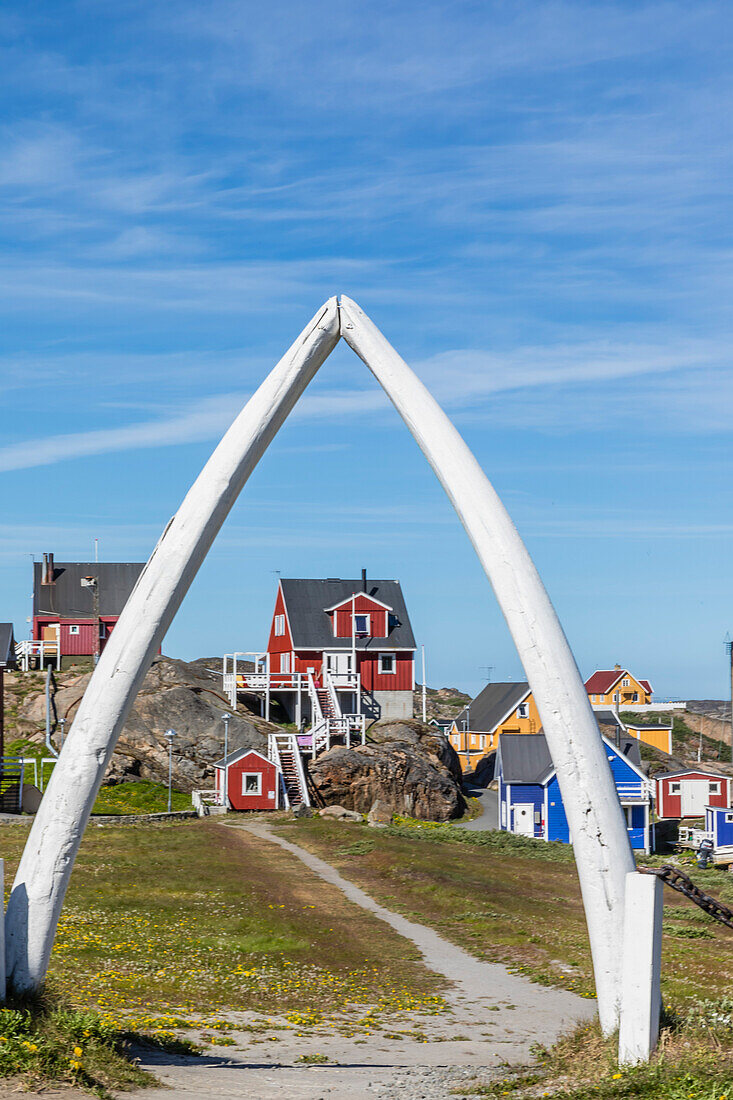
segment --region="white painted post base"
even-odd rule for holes
[[[626,876],[619,1042],[619,1065],[631,1065],[647,1061],[657,1045],[661,1004],[661,960],[663,904],[663,884],[657,876],[631,872]]]

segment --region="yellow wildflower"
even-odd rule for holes
[[[73,1053],[76,1059],[81,1058],[81,1057],[83,1053],[82,1048],[78,1046],[74,1046]]]

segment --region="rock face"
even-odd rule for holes
[[[327,805],[337,804],[366,815],[376,801],[386,811],[425,820],[444,821],[460,815],[466,806],[461,789],[461,770],[455,751],[434,728],[413,720],[384,720],[373,725],[368,732],[369,743],[349,749],[338,746],[323,754],[310,764],[309,771],[313,786],[320,800]]]
[[[187,791],[213,785],[213,763],[223,756],[223,732],[222,713],[232,711],[228,701],[221,693],[221,681],[213,662],[202,661],[189,663],[165,657],[157,657],[146,677],[120,737],[105,782],[113,782],[138,777],[166,782],[168,774],[168,743],[164,732],[171,727],[177,735],[173,743],[173,782],[178,789]],[[229,752],[248,746],[266,754],[267,732],[276,728],[240,706],[229,723]],[[82,675],[61,675],[57,677],[59,687],[55,699],[58,716],[66,719],[68,729],[90,678],[91,673]],[[45,700],[42,692],[28,696],[17,716],[16,731],[35,740],[43,740],[42,729],[45,723]],[[53,741],[58,746],[58,732]]]

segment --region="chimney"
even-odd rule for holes
[[[620,671],[621,669],[621,667],[619,663],[615,664],[614,669],[616,671]]]
[[[362,592],[366,593],[367,589],[367,571],[364,567],[361,571]]]
[[[54,584],[54,553],[43,553],[43,560],[41,584],[48,585]]]

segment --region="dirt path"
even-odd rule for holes
[[[348,1039],[334,1032],[299,1036],[273,1028],[273,1035],[254,1043],[249,1033],[232,1033],[238,1045],[221,1056],[209,1055],[198,1059],[141,1057],[142,1063],[162,1081],[164,1089],[145,1090],[145,1100],[272,1100],[286,1095],[290,1100],[419,1100],[436,1100],[460,1094],[461,1085],[474,1077],[495,1078],[503,1065],[526,1062],[533,1043],[551,1044],[569,1027],[595,1014],[595,1004],[566,991],[536,985],[498,965],[480,961],[428,928],[386,909],[319,858],[273,833],[266,824],[235,825],[290,852],[304,863],[304,874],[313,874],[339,888],[350,901],[374,914],[419,948],[426,966],[453,982],[446,996],[451,1012],[440,1016],[420,1018],[400,1027],[401,1034],[392,1035],[385,1029],[365,1038]],[[298,1064],[298,1059],[318,1056],[329,1060],[327,1064]]]

